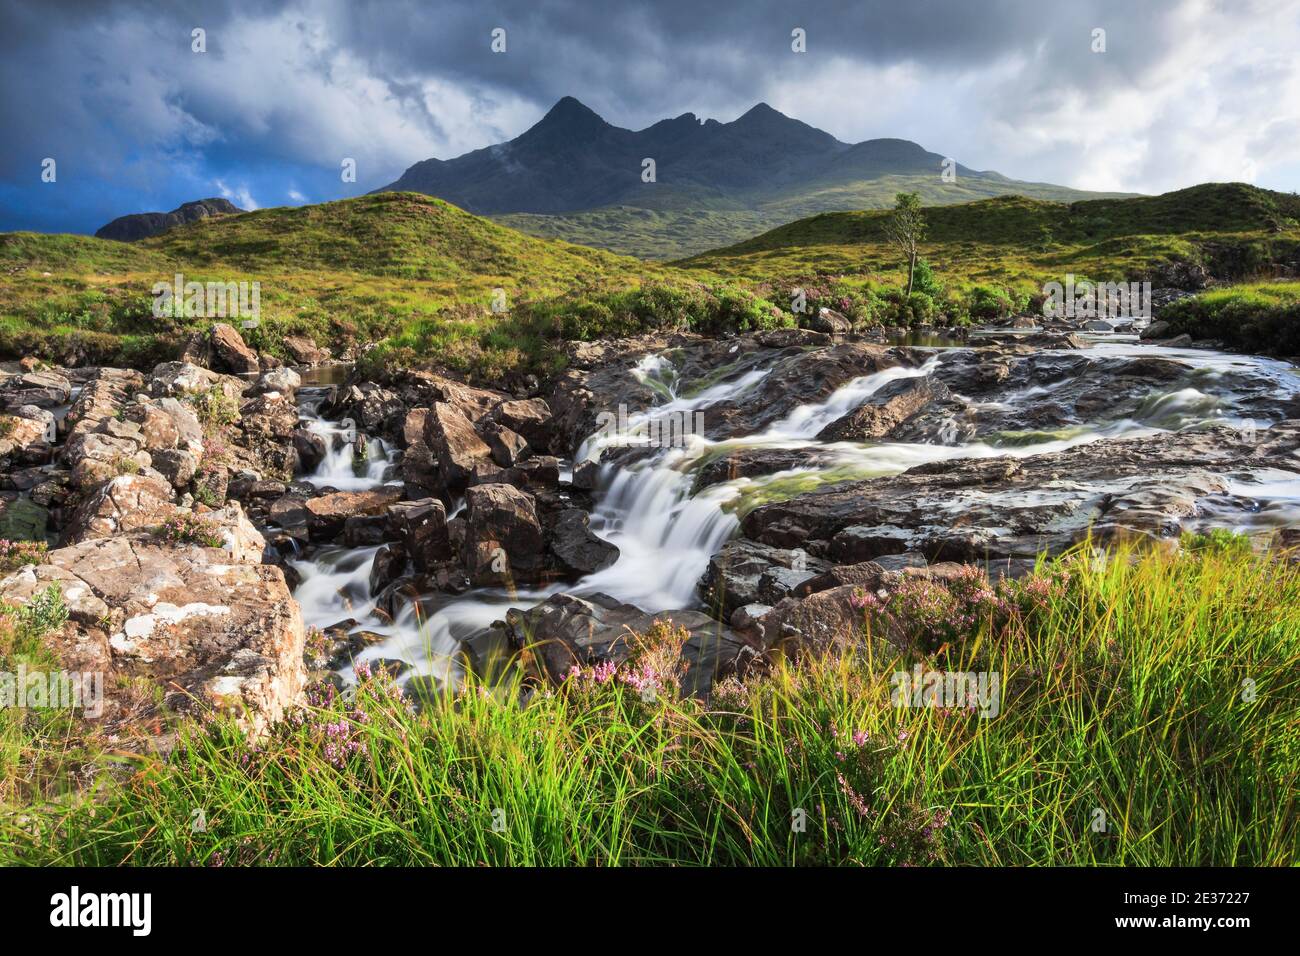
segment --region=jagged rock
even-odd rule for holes
[[[465,536],[462,548],[462,560],[472,582],[481,586],[534,580],[543,569],[544,538],[532,496],[510,485],[502,484],[485,484],[469,488],[466,493]]]
[[[11,416],[0,416],[0,453],[0,457],[6,457],[17,452],[24,452],[39,445],[48,450],[47,436],[50,430],[48,421],[34,418]]]
[[[522,436],[533,451],[544,454],[552,451],[553,430],[552,425],[552,413],[547,403],[541,399],[503,401],[491,410],[491,418],[510,431]]]
[[[244,391],[245,383],[239,378],[218,373],[191,363],[179,362],[160,363],[153,369],[149,381],[149,390],[151,395],[158,398],[196,396],[215,390],[220,391],[230,402],[237,402]]]
[[[470,480],[470,485],[493,484],[508,484],[531,491],[554,488],[559,484],[559,460],[549,456],[543,456],[528,459],[510,468],[497,468],[493,463],[478,463]]]
[[[268,511],[268,517],[270,521],[298,540],[306,540],[309,536],[309,514],[306,507],[307,498],[294,494],[287,494],[272,503]]]
[[[180,488],[186,486],[195,476],[198,464],[193,456],[188,450],[180,449],[157,450],[151,455],[152,467],[162,475],[175,487]]]
[[[596,488],[599,480],[600,466],[599,461],[587,460],[574,465],[571,484],[577,489],[590,491]]]
[[[753,604],[774,604],[788,593],[798,583],[826,570],[828,566],[824,560],[810,556],[799,548],[790,549],[775,547],[740,537],[728,542],[711,558],[699,585],[700,596],[709,608],[716,609],[722,619],[729,620],[738,608]]]
[[[426,408],[413,408],[408,410],[403,422],[402,435],[404,446],[408,448],[425,444],[424,432],[426,419],[430,410]]]
[[[308,500],[305,505],[312,537],[318,540],[331,540],[341,532],[347,518],[359,515],[382,515],[388,507],[402,498],[402,488],[394,486],[383,486],[378,488],[353,492],[345,491],[328,494]]]
[[[260,364],[256,352],[247,346],[239,332],[233,327],[224,323],[215,323],[211,328],[209,334],[215,361],[226,371],[236,374],[257,374],[260,370]]]
[[[328,350],[319,348],[311,338],[303,336],[285,336],[282,340],[283,346],[297,364],[303,366],[313,366],[321,364],[329,360],[330,354]]]
[[[887,383],[872,394],[856,409],[825,427],[817,436],[820,441],[850,441],[859,442],[879,440],[886,437],[898,426],[933,401],[946,399],[948,395],[947,387],[929,376],[903,378]]]
[[[437,498],[427,498],[422,500],[401,502],[388,507],[387,516],[391,536],[403,542],[405,550],[417,571],[426,573],[453,557],[454,550],[450,541],[445,507]]]
[[[345,545],[350,548],[357,548],[375,546],[385,542],[387,531],[387,520],[384,514],[374,515],[355,515],[345,519],[342,538]]]
[[[509,609],[505,621],[505,632],[510,645],[517,650],[528,649],[543,675],[555,684],[562,683],[572,666],[584,667],[604,662],[623,663],[633,651],[630,643],[660,620],[688,630],[689,634],[681,655],[687,666],[682,688],[688,694],[706,697],[715,679],[731,671],[748,646],[728,629],[699,611],[675,610],[651,614],[600,593],[581,598],[559,593],[529,610]]]
[[[279,439],[287,439],[297,427],[299,420],[298,408],[290,396],[276,392],[269,392],[249,399],[241,405],[239,428],[248,435]]]
[[[580,509],[567,509],[559,514],[551,531],[550,551],[556,559],[561,570],[570,575],[581,576],[594,573],[612,565],[617,561],[620,552],[616,546],[600,538],[590,531],[588,514]]]
[[[292,433],[292,441],[293,447],[297,454],[301,469],[304,474],[314,472],[323,460],[327,457],[328,450],[324,436],[303,428],[297,428]]]
[[[152,462],[152,456],[140,449],[137,439],[121,438],[97,432],[81,432],[73,436],[64,447],[64,462],[71,468],[73,485],[78,488],[89,488],[120,475],[128,475],[150,467]]]
[[[530,448],[526,440],[519,434],[495,421],[485,420],[480,422],[478,430],[490,450],[492,460],[502,468],[508,468],[529,455]]]
[[[433,406],[425,420],[425,441],[437,459],[442,480],[448,489],[458,490],[468,483],[476,465],[487,463],[491,460],[491,450],[476,433],[470,420],[456,408],[447,403],[439,402]]]
[[[306,677],[303,662],[304,631],[298,609],[278,568],[253,563],[222,549],[168,543],[147,534],[121,534],[91,539],[51,552],[43,565],[19,570],[0,581],[0,598],[26,601],[52,583],[60,583],[70,610],[70,624],[46,638],[67,671],[103,675],[104,712],[94,716],[125,737],[128,722],[142,717],[153,723],[153,714],[138,714],[140,682],[152,683],[160,691],[167,712],[220,711],[231,713],[253,736],[261,733],[300,697]]]
[[[401,544],[388,544],[379,548],[374,557],[368,581],[370,594],[373,598],[402,576],[407,563],[407,555]]]
[[[129,396],[138,392],[144,387],[144,378],[139,371],[105,368],[98,368],[84,384],[80,393],[73,402],[63,422],[69,438],[80,431],[91,431],[103,420],[114,417],[119,409],[128,401]]]
[[[64,376],[52,371],[33,371],[12,377],[5,381],[0,389],[0,399],[8,411],[29,405],[45,408],[61,406],[68,403],[71,397],[72,383]]]

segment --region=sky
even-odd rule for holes
[[[329,201],[389,184],[415,161],[453,156],[517,136],[565,95],[573,95],[615,125],[636,129],[688,112],[729,122],[760,101],[851,143],[877,137],[903,137],[975,169],[1085,189],[1157,193],[1207,181],[1243,181],[1288,192],[1300,189],[1300,0],[920,0],[840,3],[779,0],[563,0],[380,2],[350,0],[178,3],[0,0],[0,231],[91,232],[120,214],[169,210],[191,199],[222,195],[246,209]],[[355,182],[343,181],[344,160],[355,162]],[[504,52],[492,50],[496,30],[504,30]],[[795,52],[795,30],[803,30],[805,52]]]

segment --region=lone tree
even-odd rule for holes
[[[915,193],[898,193],[896,197],[896,202],[886,227],[890,241],[901,251],[908,261],[908,273],[907,296],[912,293],[919,244],[925,236],[926,225],[923,216],[919,196]]]

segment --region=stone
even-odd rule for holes
[[[26,599],[49,584],[59,582],[69,603],[70,625],[46,638],[67,669],[103,674],[104,712],[97,717],[125,739],[124,726],[144,718],[152,725],[154,716],[140,713],[139,684],[155,685],[167,712],[222,712],[231,714],[251,735],[258,736],[300,699],[305,679],[302,620],[278,567],[237,561],[220,549],[170,545],[146,535],[91,539],[50,553],[44,565],[21,570],[0,581],[0,598]]]
[[[476,433],[470,420],[456,408],[447,403],[439,402],[433,406],[425,420],[425,440],[438,462],[439,472],[446,487],[450,490],[458,490],[465,487],[473,473],[476,465],[491,462],[491,450]]]
[[[257,394],[277,393],[292,398],[301,386],[301,376],[291,368],[281,367],[264,372],[250,388],[246,394],[259,395]]]
[[[481,436],[490,449],[492,460],[502,468],[508,468],[514,465],[529,454],[530,448],[527,442],[522,436],[496,421],[480,422],[478,429]]]
[[[236,374],[257,374],[260,370],[260,363],[256,352],[247,346],[239,332],[234,327],[224,323],[216,323],[210,329],[209,336],[215,361],[223,370]]]
[[[188,450],[178,449],[158,450],[151,455],[152,467],[177,488],[186,487],[193,479],[197,470],[197,463],[194,457]]]
[[[510,485],[502,484],[485,484],[469,488],[466,493],[465,536],[462,551],[462,560],[472,582],[477,586],[509,584],[535,580],[543,568],[544,538],[532,496]]]
[[[838,312],[826,307],[821,307],[813,314],[807,317],[802,323],[806,328],[832,336],[843,336],[852,332],[853,324],[849,318]]]
[[[863,442],[883,439],[902,423],[932,402],[947,399],[948,388],[928,375],[898,379],[883,385],[854,410],[825,427],[817,436],[820,441],[842,441]]]
[[[324,436],[304,428],[296,428],[292,433],[292,441],[293,447],[297,454],[301,470],[305,474],[314,473],[327,456],[328,450]]]
[[[620,552],[616,546],[602,539],[590,531],[588,514],[580,509],[573,508],[560,512],[551,531],[550,550],[561,570],[571,576],[579,577],[597,572],[613,565],[618,559]]]
[[[119,534],[159,524],[175,512],[172,487],[162,479],[136,475],[122,475],[108,481],[90,493],[73,515],[63,533],[63,543],[73,545],[89,539]]]
[[[370,597],[374,597],[396,581],[404,574],[408,559],[405,549],[399,544],[388,544],[379,548],[374,557],[368,581]]]
[[[301,366],[314,366],[327,362],[330,358],[329,351],[318,347],[310,337],[302,336],[285,336],[282,340],[282,344],[295,363]]]
[[[441,501],[435,498],[428,498],[415,501],[400,502],[389,507],[387,513],[390,536],[403,542],[405,549],[417,571],[427,573],[438,565],[451,559],[454,553],[450,542],[445,508]]]
[[[401,499],[403,493],[401,488],[396,486],[383,486],[378,488],[361,491],[341,491],[311,499],[306,502],[307,521],[313,538],[317,540],[332,540],[342,531],[347,518],[359,515],[382,515],[388,507]]]
[[[540,399],[507,400],[495,406],[491,412],[492,420],[524,438],[530,448],[536,452],[546,454],[551,452],[553,438],[552,413],[546,401]]]

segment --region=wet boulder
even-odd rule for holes
[[[455,407],[440,401],[431,408],[425,420],[424,429],[425,441],[438,462],[439,472],[445,487],[450,490],[459,490],[467,485],[477,465],[491,463],[491,449],[478,435],[469,419]]]
[[[614,545],[600,538],[590,530],[588,514],[580,509],[572,508],[560,512],[551,529],[550,540],[550,550],[560,570],[567,575],[578,577],[591,574],[613,565],[619,557],[619,549]]]
[[[894,429],[933,401],[946,399],[949,391],[942,383],[929,376],[901,378],[885,384],[852,411],[828,425],[816,436],[819,440],[828,442],[841,441],[859,442],[876,441],[887,437]]]
[[[402,488],[395,486],[385,486],[362,491],[340,491],[313,498],[306,502],[307,523],[314,540],[333,540],[342,530],[347,519],[356,516],[384,514],[387,508],[402,499]]]
[[[379,547],[373,560],[368,580],[369,592],[372,597],[377,596],[392,584],[402,577],[405,572],[408,559],[407,553],[401,544],[393,543]]]
[[[506,584],[537,580],[545,566],[545,541],[532,496],[508,484],[485,484],[469,488],[466,493],[465,534],[462,550],[462,560],[472,582],[479,586]]]
[[[431,497],[426,499],[399,502],[388,507],[386,514],[390,537],[403,543],[404,548],[417,571],[429,572],[439,565],[453,558],[454,552],[450,539],[445,507],[440,500]]]
[[[325,439],[322,435],[303,428],[297,428],[292,432],[291,441],[298,458],[300,469],[304,474],[309,474],[315,471],[327,456],[328,450]]]

